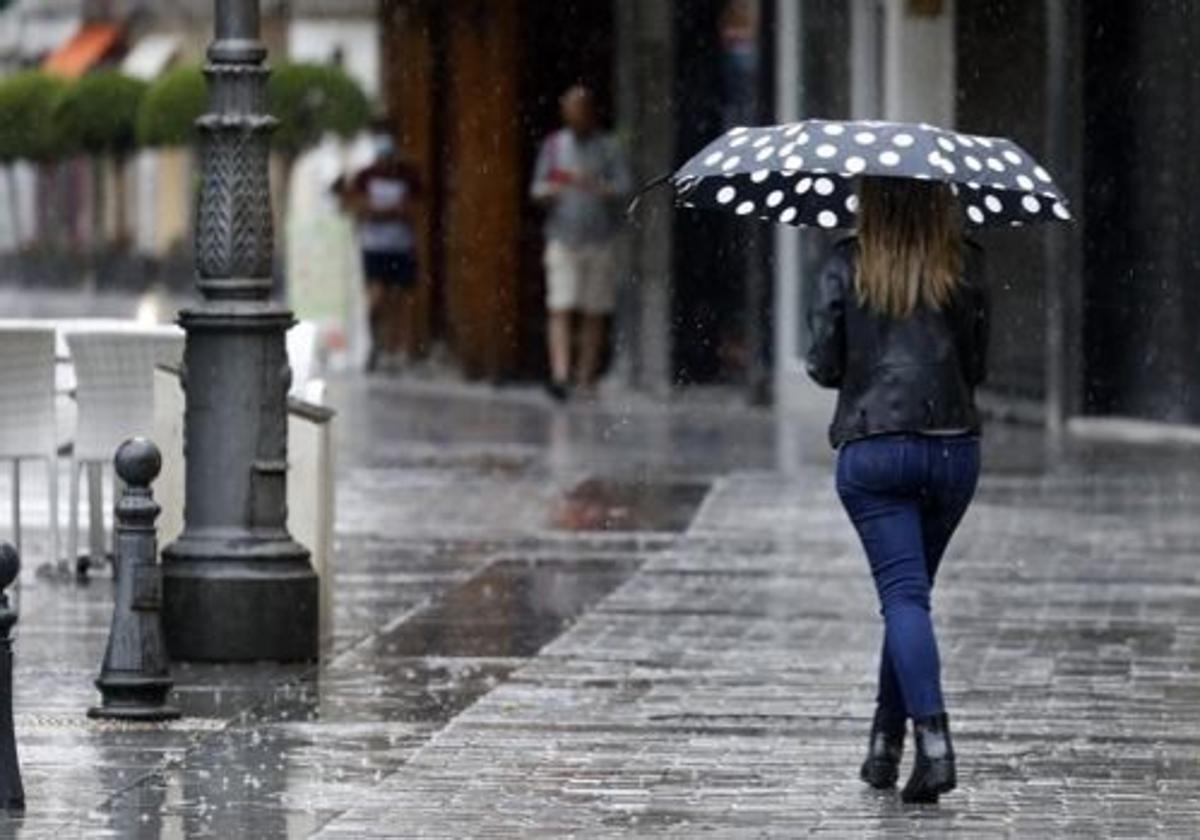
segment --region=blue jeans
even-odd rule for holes
[[[853,441],[842,446],[837,461],[837,490],[866,551],[881,607],[885,628],[877,701],[883,715],[895,719],[928,717],[944,711],[938,651],[930,614],[930,593],[940,563],[951,538],[974,495],[980,468],[980,446],[976,436],[927,436],[906,434],[881,436]]]

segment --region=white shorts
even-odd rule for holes
[[[544,256],[547,286],[547,308],[552,312],[576,311],[598,315],[611,313],[615,309],[616,289],[616,248],[610,243],[571,246],[552,241],[547,244]]]

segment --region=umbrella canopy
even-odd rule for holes
[[[708,145],[670,178],[682,206],[711,208],[786,224],[830,229],[855,227],[858,200],[853,179],[864,175],[948,182],[961,203],[967,227],[1019,226],[1040,221],[1070,220],[1065,198],[1046,169],[1016,143],[1008,139],[961,133],[929,125],[893,122],[808,120],[803,122],[756,128],[736,127]]]

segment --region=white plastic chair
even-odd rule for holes
[[[40,460],[46,463],[49,501],[49,555],[52,561],[57,559],[58,541],[57,443],[55,405],[55,330],[50,327],[0,325],[0,459],[12,461],[12,506],[13,538],[18,550],[22,550],[20,468],[21,460]]]
[[[174,328],[140,328],[102,329],[69,332],[66,337],[75,370],[78,417],[71,461],[68,543],[68,559],[78,562],[78,518],[80,473],[84,464],[89,468],[90,554],[94,560],[104,556],[104,536],[102,475],[105,467],[111,465],[117,447],[132,436],[152,434],[154,414],[153,373],[157,364],[180,365],[185,341],[182,332]]]
[[[316,323],[309,321],[299,321],[288,331],[286,339],[286,350],[292,373],[290,395],[297,396],[302,394],[313,375],[317,364],[318,346],[318,329]]]

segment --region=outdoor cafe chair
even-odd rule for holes
[[[55,558],[58,547],[58,492],[56,414],[55,409],[56,337],[54,328],[0,323],[0,459],[12,461],[12,517],[13,541],[23,554],[21,518],[21,484],[20,465],[23,460],[40,460],[46,464],[49,505],[49,557]]]
[[[77,412],[77,421],[71,458],[68,542],[68,560],[76,562],[81,571],[88,565],[78,557],[79,478],[84,465],[88,466],[90,523],[90,556],[99,560],[105,553],[102,476],[104,467],[111,467],[116,449],[129,438],[140,435],[149,436],[153,430],[154,410],[153,377],[158,364],[181,365],[184,343],[183,332],[173,327],[125,327],[120,329],[100,328],[68,332],[66,338],[75,371]]]

